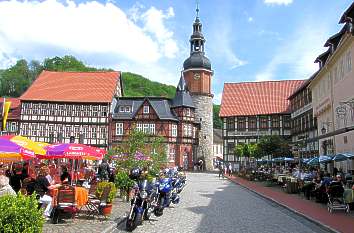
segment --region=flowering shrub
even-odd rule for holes
[[[29,233],[33,233],[42,232],[42,228],[44,223],[43,210],[38,207],[38,201],[34,195],[30,196],[25,196],[19,193],[19,196],[11,196],[7,195],[0,198],[0,232],[17,233],[24,232]]]

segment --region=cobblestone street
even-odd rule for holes
[[[112,229],[116,224],[118,222],[125,218],[126,214],[130,207],[130,203],[124,202],[120,199],[116,198],[113,204],[113,208],[112,213],[106,220],[102,217],[93,219],[92,218],[88,218],[84,212],[86,208],[83,208],[83,212],[79,214],[77,218],[73,221],[72,219],[64,219],[61,223],[57,224],[53,224],[49,222],[45,223],[43,230],[43,233],[87,233],[99,233],[112,231]]]
[[[188,179],[188,183],[182,194],[181,203],[172,208],[166,209],[163,216],[159,218],[153,217],[150,222],[144,222],[142,226],[138,227],[134,232],[140,233],[157,232],[184,232],[216,233],[229,232],[245,232],[249,233],[254,232],[263,233],[267,232],[271,233],[296,232],[327,232],[313,223],[269,201],[264,199],[253,193],[237,185],[226,180],[219,179],[216,174],[205,174],[191,173],[187,175]],[[122,222],[114,232],[124,232],[125,222]]]

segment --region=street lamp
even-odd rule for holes
[[[322,134],[325,134],[326,132],[326,128],[323,126],[321,130]]]
[[[324,134],[325,134],[327,130],[325,126],[327,126],[327,128],[333,123],[329,121],[327,122],[322,122],[322,126],[321,133]]]

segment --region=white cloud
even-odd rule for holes
[[[224,62],[226,66],[230,69],[234,69],[247,64],[247,62],[239,58],[235,52],[233,48],[234,32],[233,34],[232,27],[229,21],[223,21],[223,26],[218,25],[213,27],[213,30],[210,36],[209,43],[210,43],[208,47],[215,57],[214,56],[214,60],[220,60]]]
[[[91,56],[104,57],[110,64],[117,63],[114,59],[141,66],[147,66],[153,69],[160,67],[159,62],[163,59],[174,58],[179,50],[172,31],[165,26],[165,21],[175,16],[171,7],[164,11],[151,7],[147,10],[140,4],[134,6],[127,14],[121,9],[110,1],[103,3],[95,1],[76,3],[72,0],[60,1],[56,0],[34,1],[21,1],[13,0],[11,1],[0,2],[0,67],[5,67],[15,58],[27,57],[41,59],[46,56],[65,54],[73,54],[86,58]],[[161,71],[155,79],[164,80],[164,72]],[[124,70],[120,66],[118,70]]]
[[[292,3],[294,1],[292,0],[264,0],[265,5],[266,4],[273,5],[288,5]]]
[[[222,94],[223,93],[216,93],[213,98],[213,103],[216,104],[221,104]]]
[[[312,24],[308,23],[310,20],[304,20],[303,22],[294,33],[281,44],[276,50],[275,54],[262,71],[256,74],[256,80],[261,81],[277,79],[281,79],[285,76],[289,79],[304,79],[309,78],[310,75],[315,72],[318,66],[314,61],[317,56],[323,52],[324,48],[322,46],[329,33],[329,28],[327,28],[326,24],[316,25],[316,27]],[[281,70],[284,66],[288,69],[288,73],[283,74]]]
[[[152,7],[144,13],[141,17],[144,23],[144,30],[152,34],[155,38],[162,46],[165,56],[169,58],[174,58],[178,50],[177,44],[173,38],[173,32],[167,29],[164,24],[164,20],[169,18],[174,17],[174,12],[172,7],[169,8],[165,14],[164,14],[162,10],[159,10],[154,7]]]
[[[248,22],[253,22],[254,18],[253,20],[253,17],[248,17]]]

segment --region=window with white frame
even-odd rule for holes
[[[192,133],[193,130],[192,125],[188,125],[188,136],[192,136],[193,132]]]
[[[92,116],[94,117],[98,117],[98,107],[97,106],[93,106]]]
[[[186,116],[190,116],[191,114],[191,112],[189,108],[187,108],[186,111]]]
[[[130,106],[126,106],[125,108],[125,112],[129,113],[130,111],[131,113],[131,107]]]
[[[149,124],[144,123],[143,126],[143,132],[145,133],[149,133]]]
[[[17,123],[15,122],[11,122],[11,124],[10,131],[13,132],[17,131]]]
[[[177,137],[177,125],[173,124],[172,127],[172,137]]]
[[[102,106],[101,109],[101,116],[103,117],[107,117],[107,106]]]
[[[65,128],[66,132],[66,136],[68,139],[71,135],[71,126],[66,126]]]
[[[137,129],[138,131],[142,131],[142,123],[137,123]]]
[[[143,113],[145,114],[149,114],[149,106],[143,106]]]
[[[33,115],[37,115],[38,113],[38,104],[33,104]]]
[[[186,124],[183,125],[184,132],[184,136],[188,136],[188,125]]]
[[[120,113],[124,112],[125,109],[124,106],[120,106],[119,108],[119,112],[122,112]]]
[[[124,132],[123,123],[116,123],[116,135],[123,135]]]
[[[107,138],[106,131],[106,127],[101,127],[100,132],[101,130],[100,134],[101,132],[101,137],[102,139],[106,139]]]
[[[97,128],[96,127],[92,127],[91,131],[92,129],[92,133],[91,134],[93,139],[96,139],[97,137]]]
[[[45,135],[45,124],[40,124],[39,127],[39,136],[44,137]]]
[[[149,133],[151,134],[155,134],[155,124],[153,123],[151,124],[149,124]]]

